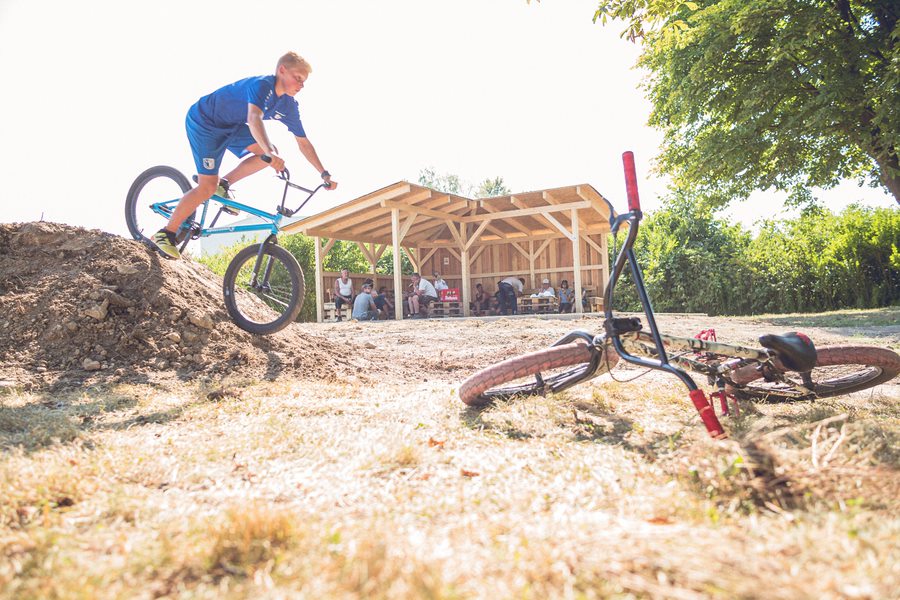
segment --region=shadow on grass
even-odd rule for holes
[[[572,440],[579,443],[595,443],[619,447],[637,453],[650,460],[655,460],[659,454],[677,448],[683,433],[646,433],[631,419],[624,417],[605,407],[587,402],[573,402],[562,395],[546,398],[546,402],[558,405],[549,411],[547,417],[554,432],[561,430],[570,435]],[[506,402],[499,402],[483,407],[468,407],[460,411],[460,421],[469,429],[491,433],[513,440],[529,440],[546,435],[529,419],[521,420],[519,425],[512,419],[502,417],[498,412],[507,404],[522,400],[514,398]]]
[[[165,410],[140,411],[140,402],[148,393],[147,387],[126,391],[117,390],[106,386],[96,386],[78,392],[33,394],[22,404],[9,402],[11,395],[0,396],[0,454],[20,448],[29,454],[57,444],[70,444],[83,439],[86,434],[106,430],[123,430],[138,426],[167,423],[178,418],[191,408],[210,401],[203,397],[185,402]],[[165,391],[161,386],[151,386],[154,391]]]
[[[782,430],[782,435],[790,440],[793,445],[805,447],[810,443],[809,439],[815,428],[821,423],[846,415],[846,422],[859,426],[863,430],[864,446],[874,460],[895,469],[900,469],[900,427],[892,424],[900,415],[900,406],[889,398],[885,398],[883,402],[879,401],[872,406],[861,407],[851,400],[831,399],[796,403],[794,412],[784,411],[770,417],[773,425],[767,431]]]

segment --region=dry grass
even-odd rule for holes
[[[727,423],[734,436],[725,442],[708,441],[681,390],[665,379],[647,377],[629,384],[597,382],[554,397],[525,399],[477,411],[463,407],[453,390],[449,380],[379,386],[234,382],[214,387],[188,386],[167,391],[145,387],[123,387],[55,397],[12,392],[0,397],[0,594],[18,598],[282,597],[317,598],[888,598],[900,588],[900,504],[900,406],[893,387],[851,398],[783,406],[752,405]]]

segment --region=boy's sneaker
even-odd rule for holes
[[[217,196],[230,200],[234,200],[230,190],[229,182],[225,178],[220,178],[218,187],[215,192]],[[233,207],[223,205],[222,210],[229,215],[236,216],[240,214],[239,210]]]
[[[223,178],[220,178],[215,194],[216,195],[222,198],[230,200],[235,200],[230,191],[230,186],[228,180]],[[223,211],[231,215],[236,216],[240,214],[239,210],[235,208],[226,206],[222,206]],[[191,177],[195,184],[200,180],[196,174]]]
[[[165,257],[174,260],[180,259],[181,255],[177,247],[177,242],[174,234],[162,228],[150,238],[151,242],[160,253]]]

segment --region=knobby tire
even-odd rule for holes
[[[146,202],[148,208],[151,203],[167,200],[163,198],[146,198],[141,201],[140,194],[144,187],[153,180],[159,178],[170,179],[181,189],[182,196],[192,188],[191,184],[185,176],[175,168],[167,166],[156,166],[148,169],[139,175],[132,184],[126,197],[125,210],[126,224],[133,238],[153,247],[150,237],[160,228],[153,225],[148,228],[148,223],[138,223],[137,210],[141,202]],[[182,251],[190,240],[189,231],[185,229],[181,229],[176,236],[180,251]],[[190,215],[186,221],[193,221],[196,216],[196,211]],[[159,224],[165,225],[165,218],[159,214]]]
[[[252,267],[259,252],[260,244],[255,244],[242,249],[229,264],[224,277],[223,286],[224,301],[228,312],[234,322],[243,329],[254,334],[269,334],[277,332],[296,320],[302,308],[305,292],[305,284],[302,269],[294,256],[282,247],[267,242],[265,246],[264,257],[278,261],[287,271],[290,286],[289,297],[284,298],[285,309],[277,318],[262,321],[253,319],[248,315],[243,314],[238,304],[238,294],[255,294],[248,290],[236,290],[237,279],[244,265],[249,261]],[[261,269],[268,263],[264,258]]]
[[[777,402],[805,400],[839,396],[870,388],[889,381],[900,374],[900,355],[888,349],[875,347],[846,345],[817,348],[817,364],[812,373],[813,382],[817,384],[815,394],[800,395],[783,393],[761,382],[762,377],[754,367],[746,367],[736,374],[756,378],[731,391],[739,398],[754,398]],[[828,374],[835,372],[826,367],[850,367],[846,374],[828,380]],[[799,374],[787,372],[788,378],[800,380]]]
[[[531,395],[543,393],[544,387],[537,382],[503,388],[497,387],[515,380],[554,369],[588,363],[592,357],[590,348],[585,343],[573,343],[548,348],[506,360],[476,373],[463,382],[459,390],[460,399],[467,405],[476,407],[485,405],[496,399],[506,399],[516,395]]]

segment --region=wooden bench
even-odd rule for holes
[[[333,321],[336,316],[336,310],[334,302],[325,302],[323,306],[323,321],[326,322]],[[342,310],[342,313],[347,311],[346,310]]]
[[[588,296],[588,307],[591,312],[604,312],[604,298],[596,296]]]
[[[550,297],[546,296],[542,297],[523,296],[518,299],[519,305],[519,314],[552,314],[559,312],[559,302],[557,297]]]
[[[429,318],[462,317],[463,315],[462,301],[448,301],[444,302],[438,301],[430,304],[428,312]]]

